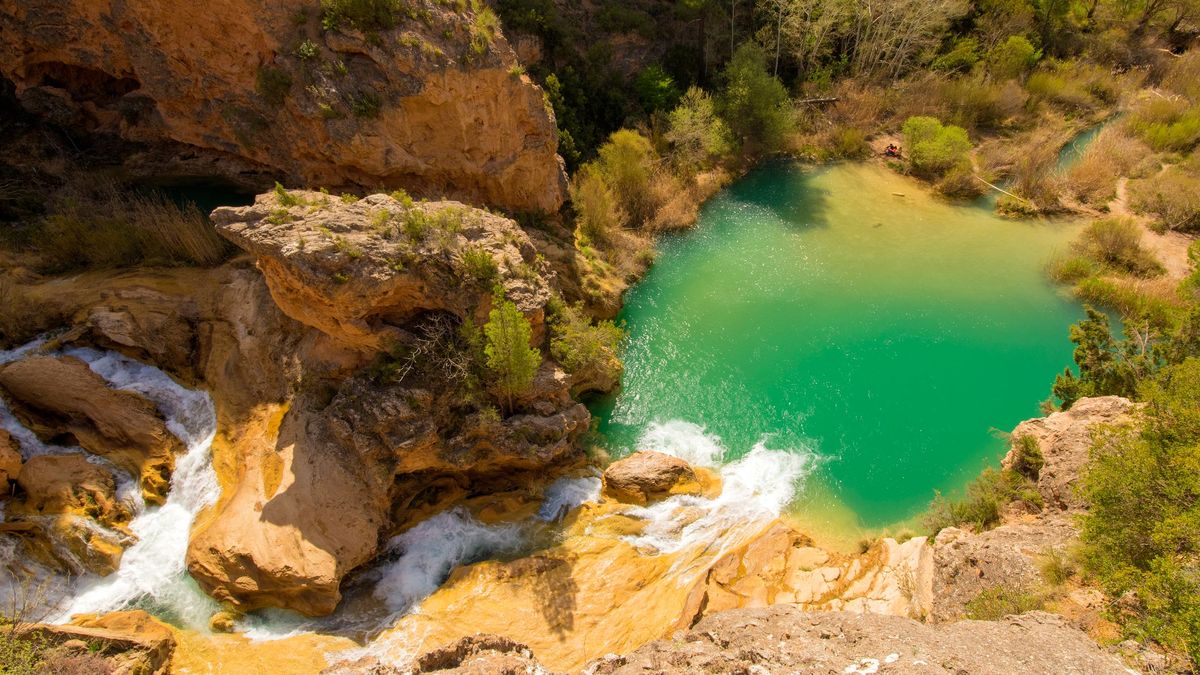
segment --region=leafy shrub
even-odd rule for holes
[[[751,40],[738,47],[723,74],[724,86],[722,97],[723,117],[737,139],[752,151],[773,152],[782,146],[785,137],[795,126],[786,90],[781,82],[768,72],[766,52]]]
[[[369,91],[356,93],[351,95],[349,102],[351,110],[355,117],[362,118],[374,118],[378,116],[382,108],[383,101],[377,93]]]
[[[1200,518],[1200,384],[1200,360],[1192,358],[1164,370],[1140,391],[1147,404],[1142,432],[1115,429],[1100,437],[1092,448],[1091,461],[1082,481],[1083,492],[1091,506],[1082,519],[1083,564],[1114,598],[1128,594],[1133,607],[1123,616],[1126,634],[1137,639],[1152,639],[1170,648],[1186,651],[1195,660],[1200,660],[1200,580],[1195,573],[1200,561],[1200,530],[1194,525]]]
[[[1111,217],[1094,221],[1081,233],[1074,246],[1079,253],[1101,264],[1119,271],[1139,276],[1152,276],[1163,273],[1162,267],[1150,252],[1141,245],[1141,229],[1132,219],[1124,217]]]
[[[940,194],[960,199],[972,199],[982,195],[985,186],[975,178],[974,172],[968,163],[960,163],[949,170],[937,183],[935,187]]]
[[[321,0],[322,24],[327,30],[347,24],[360,31],[366,32],[393,28],[396,24],[396,14],[400,7],[400,0]]]
[[[421,210],[416,209],[412,209],[405,213],[401,220],[402,228],[407,237],[415,242],[421,242],[426,238],[432,225],[431,220],[428,214]]]
[[[940,177],[953,168],[969,163],[968,155],[972,146],[965,130],[953,125],[945,126],[935,118],[923,116],[917,116],[907,119],[902,128],[910,160],[915,172],[929,178]]]
[[[1045,462],[1037,438],[1031,435],[1023,435],[1013,440],[1013,447],[1014,453],[1011,470],[1032,481],[1036,481]]]
[[[309,60],[319,56],[319,46],[313,41],[305,38],[295,50],[295,55],[302,60]]]
[[[870,152],[870,147],[867,141],[866,133],[859,129],[851,127],[843,127],[835,130],[832,135],[832,152],[836,157],[850,159],[866,157]]]
[[[483,288],[490,288],[498,277],[499,273],[498,265],[492,255],[484,248],[480,246],[471,246],[464,249],[461,254],[461,271],[464,277],[476,285]]]
[[[950,50],[934,59],[930,65],[931,69],[952,72],[968,72],[980,60],[979,51],[979,41],[972,36],[958,39]]]
[[[1167,169],[1155,177],[1131,182],[1129,188],[1132,206],[1140,212],[1154,214],[1158,228],[1188,232],[1200,231],[1200,175],[1176,166]]]
[[[977,531],[989,529],[999,523],[1003,506],[1018,498],[1040,507],[1040,495],[1034,490],[1029,490],[1027,479],[1013,471],[1003,471],[987,468],[968,486],[962,499],[950,500],[939,494],[934,498],[924,518],[926,526],[935,534],[946,527],[970,526]]]
[[[551,354],[569,373],[592,373],[600,380],[615,382],[621,374],[621,363],[617,355],[617,346],[625,333],[611,321],[601,321],[593,325],[588,319],[581,307],[561,305],[550,323],[552,329]]]
[[[1195,146],[1200,140],[1200,107],[1191,106],[1186,100],[1179,98],[1152,98],[1141,102],[1129,118],[1128,126],[1151,147],[1158,151],[1184,152]]]
[[[634,224],[642,224],[651,218],[655,207],[650,188],[652,165],[657,158],[649,140],[635,131],[623,129],[612,134],[609,139],[599,150],[599,158],[595,165],[600,174]]]
[[[1099,272],[1099,267],[1096,262],[1087,256],[1076,254],[1067,254],[1053,257],[1047,267],[1048,276],[1057,283],[1070,284],[1092,276]]]
[[[987,55],[987,64],[988,72],[995,78],[1004,79],[1019,78],[1029,71],[1041,57],[1041,53],[1023,35],[1010,35],[1005,41],[992,49]]]
[[[967,618],[975,620],[996,621],[1010,615],[1016,615],[1040,609],[1045,605],[1042,596],[1036,593],[1021,589],[1004,586],[998,586],[983,590],[974,598],[966,603],[965,608]]]
[[[707,92],[697,87],[691,87],[683,96],[679,104],[669,115],[669,125],[665,138],[671,145],[671,159],[681,171],[690,172],[709,167],[716,161],[730,152],[732,143],[730,128],[717,114],[714,102]]]
[[[673,108],[679,101],[681,94],[672,77],[660,64],[654,63],[638,72],[633,84],[634,91],[644,110],[648,113]]]
[[[256,91],[265,101],[273,106],[280,106],[285,101],[293,83],[291,75],[282,69],[271,66],[260,66],[256,75]]]
[[[470,41],[472,52],[476,55],[481,56],[487,53],[500,30],[500,20],[493,10],[487,5],[477,0],[472,0],[471,6],[473,13],[470,31],[471,37]]]
[[[1070,110],[1087,110],[1095,107],[1095,102],[1083,83],[1071,79],[1055,73],[1044,71],[1032,73],[1026,81],[1025,86],[1033,101],[1046,101]]]
[[[621,226],[624,216],[613,193],[600,173],[593,165],[587,165],[577,173],[569,188],[576,216],[576,226],[585,243],[601,245],[608,242],[613,231]]]
[[[518,398],[530,388],[541,361],[541,351],[530,347],[532,332],[530,324],[513,302],[497,297],[496,307],[490,311],[488,322],[484,326],[485,341],[484,346],[485,362],[494,380],[493,387],[506,411],[512,411]]]

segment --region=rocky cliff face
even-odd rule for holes
[[[0,72],[13,83],[23,108],[56,125],[84,133],[121,137],[143,149],[131,162],[185,175],[218,175],[259,184],[264,173],[301,185],[406,187],[428,196],[450,195],[515,211],[557,212],[565,196],[565,174],[557,154],[556,124],[539,88],[515,69],[516,59],[492,14],[480,3],[469,3],[465,12],[437,2],[406,3],[374,26],[319,16],[318,3],[292,0],[265,5],[245,0],[217,0],[199,7],[176,2],[4,1],[0,6]]]

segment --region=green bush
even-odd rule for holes
[[[552,332],[551,345],[551,355],[570,373],[592,373],[599,379],[614,382],[618,380],[621,373],[621,362],[617,355],[617,349],[624,332],[611,321],[601,321],[593,325],[581,307],[562,305],[550,322]]]
[[[1040,508],[1040,496],[1035,490],[1031,490],[1028,479],[1012,471],[987,468],[967,487],[962,499],[950,500],[940,494],[936,495],[924,518],[925,524],[934,534],[947,527],[957,527],[968,526],[977,531],[986,531],[1000,522],[1002,507],[1015,500],[1020,499]]]
[[[902,128],[910,161],[915,172],[927,178],[941,177],[953,168],[969,164],[969,156],[972,146],[965,129],[951,125],[945,126],[936,118],[924,116],[908,117]]]
[[[1031,435],[1023,435],[1013,440],[1013,447],[1014,452],[1011,470],[1032,481],[1036,481],[1039,477],[1041,470],[1045,463],[1037,438]]]
[[[1042,609],[1044,601],[1040,594],[1021,589],[1004,586],[997,586],[982,591],[974,598],[966,603],[965,612],[968,619],[977,620],[996,621],[1010,615],[1016,615],[1031,611]]]
[[[831,151],[832,155],[839,158],[854,159],[866,157],[870,152],[870,147],[867,141],[867,134],[860,129],[852,127],[842,127],[835,130],[832,135],[832,146]]]
[[[1147,277],[1161,274],[1164,270],[1153,255],[1141,245],[1141,229],[1132,219],[1121,217],[1112,217],[1097,220],[1088,225],[1075,242],[1074,247],[1078,253],[1114,270],[1138,276]]]
[[[665,138],[671,145],[671,160],[681,171],[690,172],[707,168],[731,151],[732,141],[729,126],[717,115],[715,103],[708,93],[697,87],[691,87],[683,96],[679,104],[669,115],[669,125]]]
[[[648,113],[668,110],[672,108],[679,102],[681,94],[672,77],[661,65],[656,63],[649,66],[639,71],[633,82],[634,91],[644,110]]]
[[[1065,284],[1071,284],[1092,276],[1098,273],[1100,269],[1096,262],[1087,256],[1076,254],[1060,255],[1053,257],[1047,267],[1048,276],[1055,282]]]
[[[767,55],[754,41],[747,41],[738,47],[723,74],[724,88],[721,96],[723,117],[737,139],[752,152],[770,153],[782,147],[785,137],[794,127],[794,119],[786,90],[781,82],[767,71]]]
[[[1130,182],[1129,189],[1132,206],[1141,213],[1153,214],[1156,218],[1156,227],[1166,230],[1176,230],[1186,232],[1200,232],[1200,174],[1174,165],[1152,178]]]
[[[493,387],[505,410],[511,412],[515,407],[517,399],[529,390],[542,359],[540,350],[530,347],[532,332],[529,322],[513,302],[497,297],[495,308],[491,310],[488,321],[484,327],[484,350],[485,362],[493,379]]]
[[[652,167],[658,158],[649,140],[635,131],[623,129],[612,134],[609,139],[599,150],[599,158],[595,165],[623,209],[628,215],[633,225],[639,225],[649,220],[653,215],[655,205],[650,186]]]
[[[1010,35],[1005,41],[993,48],[987,57],[987,64],[988,72],[994,77],[1000,79],[1018,78],[1029,72],[1041,57],[1041,52],[1034,47],[1025,36],[1017,35]]]
[[[283,104],[291,88],[293,81],[291,75],[282,69],[271,66],[260,66],[256,75],[256,91],[267,103],[277,107]]]
[[[1156,151],[1184,152],[1195,146],[1200,140],[1200,109],[1179,98],[1155,98],[1142,102],[1130,116],[1129,127]]]
[[[1142,431],[1111,430],[1093,445],[1091,461],[1082,481],[1083,493],[1090,505],[1082,520],[1083,565],[1113,597],[1130,596],[1134,607],[1122,616],[1128,636],[1140,639],[1150,638],[1170,648],[1187,652],[1195,662],[1200,659],[1200,527],[1196,525],[1200,520],[1200,360],[1192,358],[1166,369],[1142,387],[1140,394],[1147,403]]]
[[[392,29],[396,24],[396,14],[401,6],[400,0],[321,0],[322,24],[327,30],[346,24],[362,32]]]
[[[603,245],[609,242],[613,232],[622,225],[624,215],[612,191],[599,171],[594,165],[585,165],[576,175],[570,186],[571,197],[576,216],[576,227],[585,244]]]
[[[471,246],[464,249],[461,253],[461,272],[466,279],[478,286],[484,288],[490,288],[498,277],[499,273],[499,267],[490,252],[480,246]]]
[[[935,58],[930,65],[931,69],[952,72],[968,72],[980,60],[979,51],[979,41],[973,37],[966,37],[957,40],[951,50]]]

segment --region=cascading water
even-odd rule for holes
[[[719,438],[705,432],[704,428],[686,421],[672,420],[664,423],[652,422],[640,438],[638,447],[678,457],[693,465],[717,470],[722,480],[722,492],[714,498],[685,495],[678,495],[645,507],[630,507],[628,514],[648,521],[641,534],[625,537],[627,541],[641,548],[664,553],[672,553],[693,545],[709,545],[719,541],[723,547],[735,546],[767,521],[780,515],[794,497],[805,476],[817,466],[821,457],[807,448],[775,450],[766,448],[767,438],[762,439],[747,453],[727,464],[721,463],[727,453]],[[693,515],[695,509],[701,510],[698,518]]]
[[[79,358],[114,388],[135,392],[154,402],[166,420],[166,427],[186,445],[186,453],[178,457],[166,501],[161,507],[145,507],[135,481],[120,470],[112,470],[119,483],[118,497],[128,504],[135,516],[128,527],[139,539],[125,551],[118,569],[107,577],[87,576],[78,581],[73,594],[52,619],[65,623],[73,614],[105,612],[135,606],[146,608],[161,617],[191,628],[203,628],[218,605],[202,593],[185,571],[185,556],[191,526],[198,512],[217,501],[220,490],[211,462],[210,448],[216,429],[216,414],[211,398],[204,392],[186,389],[156,368],[116,354],[87,349],[68,349],[58,354]],[[17,421],[0,401],[0,424],[18,439],[25,459],[38,454],[84,453],[81,449],[46,445]],[[13,361],[44,346],[40,340],[0,354],[0,364]],[[112,469],[112,465],[102,458],[84,452],[88,460]]]

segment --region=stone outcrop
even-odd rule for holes
[[[544,274],[548,271],[524,231],[510,219],[452,202],[418,203],[378,193],[349,203],[317,192],[296,191],[261,195],[251,207],[219,208],[212,215],[220,233],[256,257],[277,304],[289,317],[319,330],[352,349],[370,353],[387,349],[403,336],[403,327],[423,312],[447,312],[461,319],[486,320],[494,284],[501,284],[506,294],[532,321],[536,344],[544,333],[544,308],[550,294]]]
[[[934,570],[931,620],[945,622],[966,617],[966,605],[985,591],[1002,588],[1018,592],[1034,593],[1045,584],[1040,569],[1050,555],[1064,555],[1068,546],[1078,534],[1070,518],[1056,517],[1021,523],[1009,523],[979,534],[970,533],[956,528],[944,528],[937,536],[934,551]]]
[[[82,361],[68,357],[30,356],[0,368],[0,391],[10,400],[14,412],[24,424],[46,439],[66,437],[93,454],[104,457],[138,480],[147,502],[160,503],[168,490],[175,454],[182,451],[182,443],[167,429],[154,404],[138,394],[113,389]]]
[[[1024,675],[1124,675],[1129,672],[1120,659],[1104,650],[1061,618],[1038,611],[994,622],[969,621],[933,626],[902,617],[851,613],[807,613],[794,606],[780,605],[766,608],[734,610],[707,617],[688,632],[673,639],[650,643],[627,655],[605,657],[593,662],[583,671],[591,675],[621,675],[650,672],[666,674],[707,672],[711,673],[796,672],[830,674],[890,672],[903,673],[1020,673]]]
[[[1025,421],[1014,429],[1012,436],[1015,440],[1025,436],[1035,438],[1046,462],[1038,474],[1037,487],[1046,506],[1055,510],[1076,510],[1086,506],[1076,491],[1076,483],[1088,460],[1095,432],[1098,426],[1127,424],[1132,422],[1136,406],[1130,400],[1115,396],[1080,399],[1068,410]],[[1002,460],[1005,467],[1011,466],[1015,456],[1015,448]]]
[[[607,496],[624,503],[643,505],[664,499],[673,494],[696,494],[704,491],[696,474],[688,463],[681,459],[654,451],[641,451],[612,463],[603,473],[603,490]]]
[[[323,675],[352,675],[368,671],[374,675],[418,675],[432,673],[447,675],[530,675],[546,673],[527,646],[497,635],[478,634],[465,637],[449,645],[429,651],[416,657],[408,667],[397,667],[374,663],[369,658],[361,662],[337,665],[321,671]]]
[[[18,441],[6,430],[0,428],[0,488],[3,492],[2,498],[8,495],[9,482],[19,480],[22,464],[22,459]]]
[[[64,625],[37,624],[25,630],[51,646],[52,652],[66,664],[72,664],[71,653],[76,644],[82,643],[83,647],[78,653],[93,655],[93,661],[74,661],[79,669],[70,672],[96,672],[100,667],[115,675],[164,675],[170,671],[171,660],[176,644],[172,631],[142,610],[130,610],[110,613],[99,617],[91,616],[78,618],[76,623]]]
[[[0,18],[0,72],[14,83],[22,107],[48,122],[75,132],[121,138],[140,150],[126,162],[128,170],[163,175],[223,176],[262,188],[261,177],[270,174],[292,184],[419,188],[426,196],[450,195],[515,211],[557,212],[566,194],[565,173],[557,153],[556,123],[540,89],[515,69],[517,59],[493,20],[433,2],[391,17],[393,25],[358,31],[347,21],[323,23],[317,4],[291,0],[266,5],[246,0],[218,0],[197,11],[174,4],[35,0],[6,3]]]

